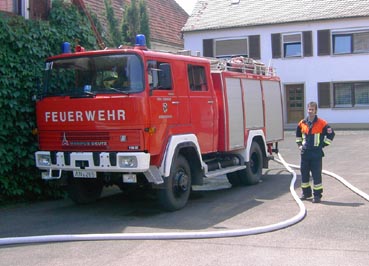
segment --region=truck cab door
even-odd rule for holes
[[[178,97],[175,93],[173,83],[173,78],[171,69],[171,65],[167,62],[161,62],[154,60],[149,60],[147,64],[149,90],[150,122],[152,128],[155,128],[155,134],[153,134],[150,140],[151,144],[151,151],[159,153],[165,137],[170,135],[170,131],[178,122],[179,118],[179,110]]]
[[[201,153],[205,153],[214,152],[216,149],[216,141],[215,136],[216,132],[214,132],[218,117],[216,111],[216,101],[214,91],[211,86],[210,78],[211,77],[205,74],[210,72],[205,66],[188,64],[187,68],[189,87],[189,96],[191,124],[200,144]]]

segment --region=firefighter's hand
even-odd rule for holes
[[[301,145],[297,147],[299,148],[298,149],[301,151],[302,151],[303,146]]]

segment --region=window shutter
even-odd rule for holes
[[[213,43],[213,39],[204,39],[203,42],[203,56],[206,57],[214,57],[214,50]]]
[[[251,35],[253,36],[249,36],[249,57],[255,59],[261,59],[260,46],[260,35]]]
[[[271,35],[272,41],[272,58],[281,58],[281,35],[280,33],[276,33]]]
[[[319,30],[318,33],[318,56],[330,55],[331,53],[331,43],[330,30]]]
[[[319,108],[329,108],[331,107],[330,94],[331,96],[330,87],[330,83],[328,82],[320,82],[322,83],[318,83],[318,104]]]
[[[304,31],[303,34],[303,56],[305,57],[309,57],[313,56],[313,48],[312,35],[312,31]]]

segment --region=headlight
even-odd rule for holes
[[[38,167],[42,167],[51,166],[51,159],[50,155],[46,154],[38,154],[36,159],[36,163]]]
[[[121,156],[123,157],[119,157],[119,167],[124,168],[137,168],[138,162],[137,163],[137,158],[134,156]]]

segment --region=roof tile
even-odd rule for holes
[[[369,17],[369,0],[275,0],[240,0],[238,4],[232,4],[230,0],[198,0],[191,15],[187,21],[183,29],[184,32],[227,28],[240,27],[285,23],[310,21],[331,19],[355,17]]]

